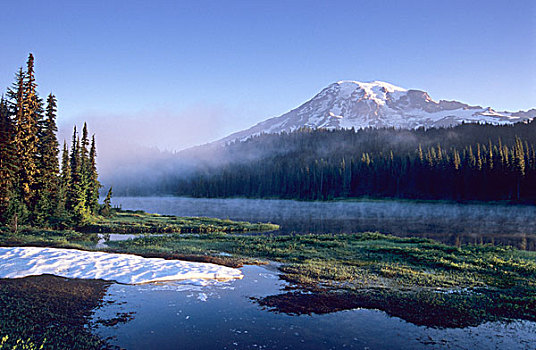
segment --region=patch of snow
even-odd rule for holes
[[[487,110],[485,111],[480,113],[480,115],[491,116],[504,117],[508,117],[507,115],[499,113],[495,111],[491,110]]]
[[[0,278],[20,278],[28,276],[48,274],[69,278],[90,279],[99,279],[113,281],[126,284],[135,284],[164,281],[204,279],[216,279],[220,280],[239,279],[243,277],[240,270],[214,264],[161,259],[157,258],[144,258],[139,256],[127,254],[117,254],[98,252],[91,252],[72,249],[43,248],[33,247],[12,247],[8,248],[0,247]]]
[[[343,118],[343,116],[341,115],[337,115],[332,112],[329,113],[330,117],[338,118],[339,119]]]
[[[339,97],[343,99],[348,99],[353,93],[357,89],[363,90],[365,93],[368,99],[372,100],[379,105],[384,105],[387,98],[387,93],[403,92],[407,92],[407,90],[403,88],[385,82],[379,81],[375,81],[366,83],[357,81],[340,81],[336,83],[340,88],[339,93]],[[397,94],[396,99],[400,98],[400,94]]]

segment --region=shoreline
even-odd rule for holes
[[[236,231],[212,232],[211,228],[201,233],[167,233],[159,235],[145,235],[132,240],[110,241],[107,247],[96,248],[98,235],[78,232],[31,229],[14,234],[3,232],[0,237],[0,246],[42,246],[119,254],[132,254],[148,258],[208,262],[230,267],[277,262],[280,278],[290,283],[290,287],[283,293],[253,300],[258,304],[273,311],[293,315],[317,313],[321,314],[356,308],[375,308],[418,325],[453,328],[475,325],[490,321],[514,319],[536,321],[536,287],[533,282],[536,278],[536,252],[522,251],[511,247],[477,246],[470,245],[455,247],[422,238],[404,238],[376,233],[346,234],[260,235],[236,234]],[[168,224],[178,217],[136,213],[141,217],[128,217],[126,224],[143,232],[152,228],[142,225],[148,218],[162,219]],[[238,224],[242,230],[247,224],[224,220],[226,225]]]

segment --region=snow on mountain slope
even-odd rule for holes
[[[516,112],[498,112],[488,107],[472,106],[456,101],[434,101],[425,91],[404,89],[385,82],[377,81],[366,83],[355,81],[340,81],[330,85],[304,104],[279,117],[272,118],[257,124],[251,128],[232,134],[218,142],[227,142],[238,140],[243,140],[262,133],[271,133],[290,132],[303,127],[333,129],[347,128],[390,127],[410,129],[421,127],[443,127],[456,125],[464,122],[497,124],[496,125],[528,121],[536,117],[536,109]]]

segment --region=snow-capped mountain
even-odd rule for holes
[[[244,140],[252,136],[264,133],[271,133],[290,132],[303,127],[315,128],[337,129],[344,128],[387,127],[404,128],[408,129],[421,127],[441,127],[452,126],[464,122],[502,124],[507,124],[531,120],[536,116],[536,109],[516,112],[498,112],[488,107],[472,106],[456,101],[435,101],[424,91],[401,88],[385,82],[377,81],[366,83],[355,81],[340,81],[330,85],[304,104],[278,117],[271,118],[245,130],[233,134],[219,141],[226,142],[237,140]]]

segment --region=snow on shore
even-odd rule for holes
[[[41,248],[35,247],[12,247],[8,248],[0,247],[0,278],[19,278],[34,275],[50,274],[68,278],[91,279],[100,279],[114,281],[126,284],[136,284],[161,281],[200,279],[239,279],[243,277],[240,270],[214,264],[191,262],[175,260],[166,260],[158,258],[145,258],[133,255],[83,251],[72,249]]]

